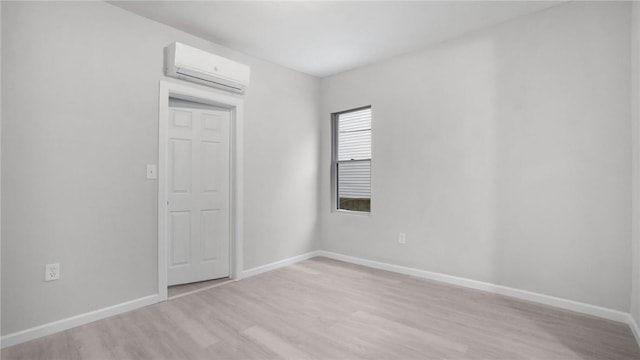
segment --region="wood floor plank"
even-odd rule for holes
[[[311,356],[301,351],[295,346],[288,341],[279,337],[276,335],[258,326],[254,326],[242,332],[256,342],[266,347],[273,352],[285,359],[295,360],[296,359],[303,360],[312,358]]]
[[[546,359],[617,360],[640,359],[640,351],[628,325],[489,293],[322,258],[315,258],[239,281],[224,284],[18,345],[2,350],[1,359],[125,360],[130,359],[274,359],[502,359],[507,360]]]

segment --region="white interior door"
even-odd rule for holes
[[[230,193],[229,184],[229,137],[230,115],[229,111],[202,109],[180,108],[170,108],[168,130],[168,158],[167,171],[168,177],[167,212],[168,262],[168,286],[225,277],[229,276],[229,241],[230,237],[229,204]]]

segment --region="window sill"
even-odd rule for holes
[[[371,212],[359,211],[345,210],[339,209],[335,209],[330,212],[333,214],[341,214],[358,216],[363,217],[369,217],[371,216]]]

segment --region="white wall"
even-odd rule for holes
[[[640,5],[637,1],[632,3],[632,42],[631,46],[632,50],[632,90],[631,94],[632,116],[632,163],[631,167],[632,173],[632,211],[631,215],[632,233],[632,271],[631,282],[632,286],[631,307],[630,312],[636,323],[640,324],[640,98]]]
[[[1,52],[2,46],[2,3],[0,0],[0,204],[1,202],[1,167],[1,138],[2,110],[2,70],[1,72],[2,66],[2,50]],[[2,311],[1,313],[2,305],[2,290],[0,284],[0,324],[2,324]],[[0,262],[1,260],[1,249],[2,240],[1,233],[2,235],[1,226],[1,205],[0,208]],[[0,281],[1,279],[1,265],[0,267]],[[1,355],[1,349],[0,352]]]
[[[404,56],[321,80],[322,108],[321,211],[322,247],[329,251],[483,281],[579,301],[629,312],[631,261],[631,232],[630,215],[631,180],[630,95],[630,3],[573,2]],[[373,113],[372,215],[356,216],[330,212],[330,113],[371,104]],[[407,233],[407,245],[397,244],[398,231]]]
[[[145,163],[157,163],[158,82],[163,78],[163,47],[174,41],[180,41],[249,64],[252,69],[251,85],[245,97],[244,157],[245,162],[244,266],[251,268],[316,249],[319,125],[317,117],[319,81],[315,78],[243,55],[101,2],[33,3],[2,2],[2,119],[2,245],[2,335],[156,293],[157,275],[156,218],[157,182],[145,180]],[[61,281],[43,283],[44,263],[61,262]]]

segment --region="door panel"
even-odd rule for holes
[[[225,277],[229,275],[229,238],[230,234],[229,213],[229,138],[230,116],[229,111],[179,108],[170,108],[171,118],[168,131],[169,153],[167,168],[169,172],[168,200],[169,254],[168,284],[173,285]]]
[[[178,139],[172,139],[171,142],[169,159],[171,166],[170,187],[171,191],[175,193],[179,192],[186,193],[190,193],[191,183],[191,166],[192,158],[191,153],[192,145],[190,140]]]
[[[175,211],[170,214],[170,219],[169,223],[171,228],[169,232],[170,236],[170,243],[172,244],[171,259],[171,265],[175,266],[178,265],[188,265],[190,261],[191,227],[191,212],[187,211]]]
[[[215,142],[206,141],[202,143],[202,183],[204,192],[213,192],[218,191],[219,183],[218,179],[220,171],[218,167],[220,163],[219,156],[220,158],[220,142]]]
[[[218,256],[219,252],[216,241],[213,240],[217,237],[216,230],[221,227],[220,220],[220,210],[205,210],[201,212],[201,223],[202,229],[201,233],[204,240],[203,243],[203,261],[209,261],[216,260]]]
[[[192,114],[190,110],[183,111],[175,109],[174,110],[172,116],[173,122],[173,126],[175,127],[179,127],[192,128]]]

